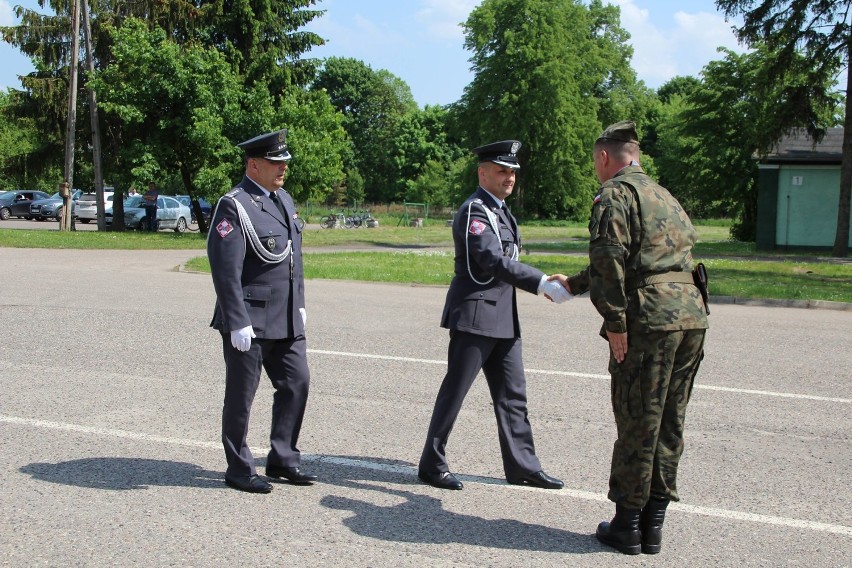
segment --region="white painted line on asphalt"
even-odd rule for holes
[[[122,438],[164,444],[221,450],[221,443],[160,436],[129,431],[103,428],[0,415],[0,423],[5,423],[33,427]],[[672,503],[670,509],[694,514],[740,521],[774,525],[790,528],[813,530],[819,532],[852,536],[852,527],[776,516],[755,514],[709,507]],[[364,469],[415,476],[417,471],[413,466],[389,464],[365,460],[319,455],[302,454],[303,461],[325,464],[331,464]],[[603,494],[571,489],[551,490],[509,485],[502,480],[488,477],[457,475],[462,481],[487,485],[505,485],[508,490],[543,491],[555,496],[602,502],[608,502],[607,497]],[[252,452],[259,456],[268,453],[269,448],[253,448]]]
[[[697,389],[743,394],[747,394],[804,400],[810,400],[828,402],[835,402],[847,404],[852,403],[852,399],[801,394],[757,390],[697,384],[693,387]],[[308,353],[348,357],[382,360],[440,365],[446,366],[446,361],[404,357],[333,351],[328,350],[308,349]],[[526,369],[526,373],[572,377],[591,379],[610,380],[609,375],[561,371],[533,369]]]

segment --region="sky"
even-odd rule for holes
[[[472,79],[469,61],[470,53],[463,48],[464,38],[460,25],[481,0],[319,0],[315,9],[326,10],[325,14],[311,22],[307,28],[327,40],[327,44],[311,51],[305,56],[320,58],[335,56],[360,59],[376,70],[385,69],[407,82],[418,105],[444,105],[456,102]],[[621,7],[621,24],[630,34],[634,54],[632,65],[639,79],[654,90],[674,76],[691,75],[696,77],[707,63],[721,58],[717,51],[720,45],[741,53],[745,49],[738,45],[731,26],[716,9],[714,0],[603,0]],[[33,70],[30,60],[10,45],[0,41],[0,89],[20,88],[18,77]],[[0,25],[14,25],[18,23],[12,10],[16,4],[37,10],[36,0],[0,0]]]

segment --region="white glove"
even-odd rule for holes
[[[560,282],[555,280],[553,281],[544,281],[540,283],[539,292],[542,293],[548,297],[555,303],[560,304],[573,298],[574,296],[568,292]]]
[[[303,326],[306,326],[307,317],[306,310],[305,308],[299,308],[299,311],[301,315],[303,323]]]
[[[245,352],[249,350],[251,345],[251,339],[256,336],[251,325],[250,325],[243,328],[236,330],[230,332],[232,346],[239,351]]]

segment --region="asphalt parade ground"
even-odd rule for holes
[[[599,545],[593,535],[598,522],[612,517],[613,505],[605,499],[615,425],[611,415],[606,344],[597,334],[601,321],[586,297],[561,305],[519,292],[530,410],[537,452],[547,473],[565,480],[566,488],[556,491],[510,486],[503,480],[495,422],[484,380],[480,377],[468,395],[447,449],[451,468],[465,484],[464,491],[440,491],[417,481],[416,467],[437,390],[446,368],[447,331],[437,327],[447,288],[318,280],[306,281],[311,392],[300,442],[304,470],[321,476],[310,488],[277,483],[271,495],[246,494],[226,487],[219,432],[224,370],[218,333],[209,328],[215,296],[209,275],[182,272],[176,268],[200,251],[0,250],[0,566],[383,566],[524,567],[553,566],[802,566],[810,568],[852,566],[852,343],[852,313],[847,311],[730,305],[713,305],[705,357],[687,414],[686,449],[679,475],[680,502],[669,507],[660,555],[625,556]],[[264,377],[255,401],[249,438],[262,474],[268,438],[272,388]]]

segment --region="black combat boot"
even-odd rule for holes
[[[620,505],[616,504],[616,514],[610,522],[600,522],[596,532],[596,537],[601,543],[615,548],[624,554],[635,555],[640,553],[641,547],[640,519],[641,509],[627,509]]]
[[[666,509],[669,503],[669,499],[665,499],[657,498],[652,496],[641,511],[640,525],[641,535],[641,551],[646,554],[655,554],[659,553],[661,548],[662,530]]]

